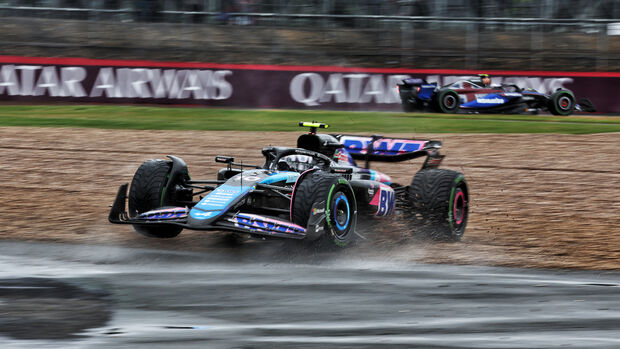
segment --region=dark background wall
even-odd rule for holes
[[[309,1],[210,0],[190,1],[106,1],[102,0],[78,1],[43,0],[26,2],[0,0],[0,49],[3,55],[78,57],[116,59],[139,59],[228,63],[352,66],[424,69],[528,70],[583,71],[620,71],[620,6],[617,1],[472,1],[355,1],[319,0]],[[578,7],[565,7],[569,3]]]

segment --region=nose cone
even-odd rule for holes
[[[207,211],[199,208],[194,207],[190,212],[187,223],[191,226],[196,227],[207,226],[209,225],[222,214],[223,210],[211,210]]]

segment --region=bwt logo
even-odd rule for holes
[[[380,193],[380,197],[378,211],[376,215],[379,216],[386,216],[391,214],[394,208],[395,204],[395,193],[391,188],[382,186]]]
[[[295,76],[291,81],[289,88],[291,97],[297,102],[305,104],[307,106],[317,106],[323,103],[363,103],[394,104],[401,103],[400,97],[396,88],[396,84],[409,77],[409,75],[362,74],[358,73],[349,74],[335,73],[329,74],[326,79],[321,75],[317,73],[303,73]]]
[[[398,154],[417,151],[424,145],[425,141],[404,140],[388,139],[383,139],[375,142],[373,147],[374,151],[379,153]],[[342,144],[351,152],[364,154],[368,149],[369,144],[372,142],[372,138],[368,137],[342,137],[341,140]]]
[[[278,224],[241,217],[234,217],[233,219],[236,227],[248,228],[252,230],[261,230],[274,232],[293,233],[299,233],[291,227]]]

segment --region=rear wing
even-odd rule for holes
[[[439,84],[436,82],[428,82],[424,79],[420,78],[406,78],[408,79],[403,79],[401,83],[397,84],[399,86],[418,86],[429,85],[436,86]]]
[[[388,162],[399,162],[426,156],[427,158],[423,168],[438,167],[444,156],[439,154],[439,150],[443,144],[439,141],[431,140],[388,138],[376,135],[370,136],[344,135],[332,135],[338,140],[354,159],[359,160],[365,160],[367,163],[366,168],[369,161]]]
[[[402,84],[405,85],[414,85],[412,86],[427,84],[427,82],[425,79],[417,78],[409,78],[402,80]]]

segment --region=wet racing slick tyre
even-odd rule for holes
[[[155,209],[170,206],[185,206],[178,201],[187,200],[191,200],[191,193],[182,194],[172,190],[168,192],[168,195],[164,195],[167,189],[166,185],[172,168],[172,162],[167,160],[156,159],[144,162],[137,170],[132,180],[129,195],[129,214],[132,216]],[[133,225],[134,229],[141,234],[149,237],[164,238],[172,238],[177,236],[182,231],[182,227],[170,224],[158,224],[153,226],[139,225]],[[189,179],[189,175],[186,170],[182,175]],[[177,183],[172,183],[172,185],[177,185]]]
[[[459,109],[460,105],[460,101],[459,96],[455,91],[448,89],[440,90],[435,97],[434,102],[435,108],[438,112],[445,113],[457,113]]]
[[[339,176],[321,171],[316,171],[306,174],[297,185],[292,200],[292,218],[294,223],[306,228],[312,216],[323,213],[313,208],[315,203],[325,203],[325,220],[323,224],[323,233],[315,237],[307,236],[310,241],[314,240],[319,247],[334,248],[341,248],[350,245],[355,237],[355,229],[357,221],[357,205],[353,191],[348,181]]]
[[[570,91],[566,90],[558,90],[551,95],[548,102],[548,109],[553,115],[557,115],[566,116],[572,114],[575,108],[576,104],[576,100],[574,96]]]
[[[469,202],[467,184],[463,174],[455,171],[443,169],[425,169],[416,173],[409,188],[408,194],[411,208],[409,215],[415,230],[421,233],[423,237],[429,237],[435,240],[454,241],[459,241],[464,233],[468,218],[468,208]]]

